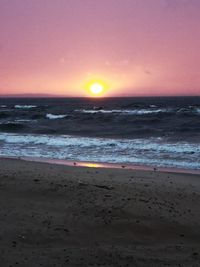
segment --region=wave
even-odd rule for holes
[[[6,105],[0,105],[0,108],[6,108],[8,106]]]
[[[38,107],[35,105],[15,105],[14,108],[17,109],[32,109]]]
[[[52,120],[57,119],[62,119],[67,117],[67,115],[59,115],[51,114],[47,114],[46,117],[47,118]]]
[[[182,114],[184,115],[189,114],[200,114],[200,108],[195,107],[179,108],[181,109],[175,108],[157,108],[157,110],[155,105],[151,105],[150,108],[136,109],[114,109],[110,110],[102,109],[76,109],[75,112],[91,114],[111,114],[130,115],[140,115],[159,114],[167,113]]]
[[[13,121],[15,122],[13,123],[23,123],[36,122],[36,120],[28,119],[17,119]]]
[[[143,164],[152,166],[169,167],[175,167],[193,169],[200,169],[200,143],[174,142],[170,142],[166,139],[162,138],[152,138],[146,139],[144,138],[123,140],[125,139],[98,138],[78,137],[66,135],[57,136],[53,135],[43,135],[7,134],[0,133],[0,155],[7,156],[22,156],[37,157],[55,159],[59,159],[97,162]]]
[[[152,104],[151,106],[150,104],[150,108],[156,108],[157,106]]]
[[[189,106],[190,107],[182,108],[178,109],[177,112],[178,113],[189,114],[187,113],[196,114],[200,114],[200,108],[199,107]]]
[[[164,113],[168,113],[174,111],[171,109],[164,108],[162,109],[129,109],[130,110],[124,109],[119,109],[107,110],[103,109],[99,110],[87,109],[89,110],[85,109],[75,110],[75,112],[88,113],[92,114],[99,113],[103,113],[107,114],[114,113],[118,113],[124,115],[142,115],[151,114]]]
[[[199,115],[200,113],[200,108],[196,108],[196,111]]]

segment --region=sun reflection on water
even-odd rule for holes
[[[103,164],[93,163],[87,162],[89,163],[83,162],[84,163],[80,162],[79,163],[78,165],[84,167],[96,168],[103,167]]]

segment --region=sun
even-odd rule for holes
[[[96,97],[96,98],[100,97],[104,97],[106,94],[109,88],[108,83],[106,82],[102,79],[95,79],[87,81],[83,87],[84,88],[86,92],[89,97]]]
[[[101,84],[96,82],[96,83],[91,84],[89,88],[90,92],[94,95],[100,95],[103,91],[104,90],[104,86]]]

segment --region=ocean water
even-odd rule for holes
[[[144,165],[158,167],[171,167],[191,169],[197,170],[200,169],[200,97],[170,97],[166,98],[127,98],[83,99],[75,98],[27,99],[0,99],[0,156],[34,157],[80,161],[118,163]]]

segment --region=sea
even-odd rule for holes
[[[200,170],[200,97],[126,97],[122,98],[0,98],[0,156],[5,157],[26,157],[48,159],[104,163],[128,164],[146,166],[170,168],[179,168],[195,170]]]

